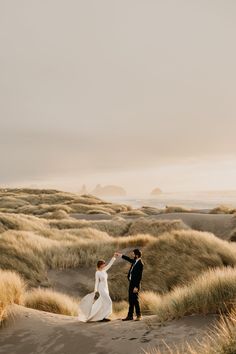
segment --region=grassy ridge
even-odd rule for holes
[[[153,292],[144,292],[142,295],[142,300],[143,306],[147,313],[149,312],[157,315],[157,319],[162,322],[183,317],[187,315],[198,314],[223,313],[228,311],[233,307],[236,302],[236,269],[232,268],[225,268],[206,271],[198,277],[188,286],[176,287],[174,290],[163,296],[158,295]]]
[[[211,214],[236,214],[236,208],[232,208],[224,205],[221,205],[211,210],[210,211]]]
[[[167,293],[177,286],[191,283],[193,279],[210,268],[223,268],[228,266],[232,267],[236,265],[236,249],[235,245],[219,239],[212,234],[190,230],[183,230],[179,231],[173,231],[165,233],[146,245],[143,249],[143,259],[145,264],[144,277],[142,288],[145,291],[150,290],[162,294]],[[127,290],[127,282],[122,273],[129,268],[124,261],[123,265],[115,267],[110,276],[111,284],[111,294],[117,301],[125,298]]]
[[[191,230],[178,230],[185,227],[181,222],[171,221],[160,221],[156,222],[150,221],[150,225],[146,220],[133,222],[131,230],[134,234],[140,230],[147,233],[127,236],[113,237],[104,232],[92,228],[66,229],[60,230],[51,227],[49,221],[39,219],[39,230],[35,231],[37,217],[26,218],[16,214],[17,223],[13,224],[14,215],[5,214],[5,228],[9,217],[11,228],[0,234],[0,267],[3,269],[16,270],[25,277],[31,285],[47,284],[47,268],[74,268],[80,266],[90,266],[95,265],[98,258],[109,258],[117,250],[138,247],[142,247],[144,252],[144,260],[146,264],[144,282],[143,281],[144,290],[150,289],[162,293],[167,292],[177,285],[188,282],[195,276],[211,267],[219,267],[236,264],[235,253],[226,241],[222,241],[210,234],[198,232]],[[126,264],[124,263],[120,266],[114,267],[114,272],[111,273],[111,292],[114,298],[119,301],[126,298],[126,280],[123,275]],[[34,231],[22,231],[18,228],[27,230],[32,229]],[[148,226],[150,226],[150,235],[148,233]],[[17,230],[12,230],[15,224]]]
[[[137,246],[141,247],[152,241],[153,236],[157,237],[165,231],[172,230],[179,230],[187,227],[180,221],[157,221],[153,220],[147,221],[144,219],[140,220],[128,221],[121,219],[117,220],[93,221],[77,220],[69,217],[62,220],[50,220],[30,215],[0,212],[0,267],[3,269],[16,270],[33,286],[47,283],[47,268],[74,268],[80,266],[96,265],[97,258],[109,258],[115,250],[124,248]],[[144,235],[140,236],[138,232],[140,230]]]
[[[77,220],[67,215],[66,219],[52,219],[44,218],[41,212],[45,210],[47,204],[47,212],[56,212],[55,206],[65,213],[71,212],[71,206],[82,201],[88,207],[102,204],[111,208],[111,204],[89,196],[80,197],[69,193],[48,190],[24,190],[1,190],[8,195],[1,200],[0,205],[8,208],[8,212],[0,212],[0,265],[2,269],[16,270],[33,286],[43,285],[47,287],[47,268],[73,268],[83,266],[92,266],[96,264],[97,258],[109,258],[115,250],[142,247],[144,252],[145,271],[143,290],[150,290],[160,293],[166,293],[176,286],[190,282],[195,276],[211,267],[233,266],[236,262],[234,249],[226,242],[218,239],[212,235],[189,230],[180,220],[160,220],[140,218],[132,220],[126,220],[120,217],[109,220],[93,221]],[[114,266],[114,270],[111,274],[111,293],[114,300],[121,301],[127,298],[127,284],[122,272],[125,272],[126,266],[124,262],[121,266]],[[18,214],[12,211],[22,211],[22,206],[36,207],[37,215]],[[112,204],[112,208],[118,212],[124,208]]]
[[[35,215],[41,218],[56,219],[66,218],[71,213],[81,213],[90,214],[94,212],[94,211],[104,213],[108,215],[114,215],[121,212],[126,212],[130,210],[130,207],[123,205],[119,205],[105,202],[98,198],[89,195],[79,196],[75,194],[56,190],[44,189],[46,190],[38,189],[0,189],[0,211],[4,212],[25,214],[30,215]]]
[[[210,233],[193,231],[180,220],[156,220],[149,217],[160,213],[193,212],[182,208],[169,206],[163,210],[147,207],[133,209],[127,206],[108,203],[91,196],[83,196],[52,190],[0,189],[0,321],[6,316],[8,304],[19,303],[40,310],[69,315],[75,315],[77,311],[77,300],[49,289],[33,289],[40,286],[48,287],[47,269],[86,267],[94,267],[98,258],[110,258],[114,251],[123,250],[127,253],[135,247],[142,247],[145,266],[143,283],[142,306],[145,314],[156,314],[159,322],[196,313],[217,313],[221,311],[227,311],[233,306],[236,299],[236,269],[236,245],[221,240]],[[114,312],[122,314],[127,307],[127,280],[124,275],[128,268],[128,263],[122,262],[114,265],[109,275],[111,297],[115,300]],[[226,327],[222,324],[225,336],[221,342],[215,336],[211,346],[217,349],[219,354],[232,354],[234,349],[235,328],[234,323],[236,316],[233,311]],[[78,220],[72,216],[77,213],[93,214],[101,213],[109,216],[108,220]],[[200,354],[213,353],[208,342],[198,350]],[[234,210],[221,207],[210,212],[215,213],[228,213],[233,214]],[[25,291],[25,280],[29,288]],[[198,352],[190,348],[192,354]],[[230,237],[234,238],[235,229]]]

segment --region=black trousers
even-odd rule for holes
[[[139,293],[135,293],[133,292],[134,288],[135,287],[131,285],[133,284],[130,284],[129,289],[129,306],[128,317],[133,318],[134,310],[134,308],[137,316],[141,316],[141,313],[139,301]]]

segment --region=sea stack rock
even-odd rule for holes
[[[79,192],[80,195],[84,195],[88,194],[87,188],[85,184],[83,184],[83,185]]]
[[[162,190],[160,188],[156,188],[152,190],[151,195],[153,196],[157,196],[161,194],[162,194]]]

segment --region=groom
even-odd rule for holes
[[[129,309],[127,317],[122,320],[125,321],[133,320],[134,308],[135,308],[136,313],[137,317],[136,319],[138,322],[142,318],[140,309],[139,300],[139,295],[140,285],[142,277],[143,267],[143,263],[141,258],[142,254],[140,250],[138,249],[134,249],[133,252],[133,259],[128,257],[127,256],[120,253],[116,253],[116,255],[121,257],[125,260],[131,263],[131,266],[128,273],[129,287]]]

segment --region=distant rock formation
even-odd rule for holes
[[[122,187],[114,185],[111,185],[101,186],[99,183],[91,193],[92,194],[96,196],[126,196],[127,193],[126,192]]]
[[[83,185],[79,192],[80,195],[84,195],[88,194],[87,188],[85,184],[83,184]]]
[[[162,190],[160,188],[156,188],[152,190],[151,195],[153,196],[157,196],[161,194],[162,194]]]

